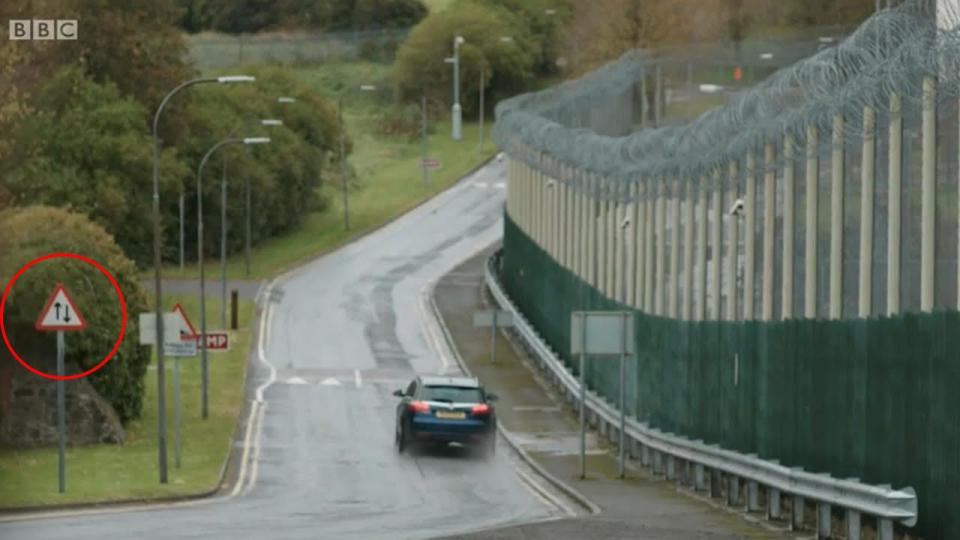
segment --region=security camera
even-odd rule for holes
[[[737,198],[732,205],[729,211],[729,215],[734,216],[739,216],[742,212],[744,208],[744,202],[742,198]]]
[[[621,221],[620,228],[625,229],[629,227],[631,223],[630,217],[626,217]]]

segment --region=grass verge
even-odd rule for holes
[[[240,326],[227,353],[210,355],[210,417],[206,420],[200,420],[200,367],[198,358],[181,359],[182,417],[182,466],[178,469],[174,466],[173,429],[173,361],[166,363],[167,379],[169,483],[164,486],[158,482],[157,455],[157,410],[156,366],[152,363],[147,375],[143,417],[127,425],[127,439],[123,445],[96,445],[68,448],[66,455],[67,490],[63,495],[57,492],[57,448],[22,450],[0,449],[0,509],[160,498],[201,494],[215,488],[219,482],[221,469],[229,451],[237,419],[243,401],[253,302],[240,300]],[[197,299],[192,296],[166,295],[168,305],[181,302],[193,321],[198,319]],[[209,320],[215,320],[216,302],[210,302],[207,309]]]

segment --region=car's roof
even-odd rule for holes
[[[480,384],[478,380],[474,378],[462,377],[421,376],[420,379],[425,386],[453,386],[462,387],[479,388]]]

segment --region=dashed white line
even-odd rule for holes
[[[360,388],[362,388],[362,377],[361,373],[359,369],[355,369],[354,372],[354,379],[355,387],[359,389]]]

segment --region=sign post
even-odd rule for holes
[[[34,327],[39,331],[56,331],[57,353],[56,357],[57,385],[57,419],[58,441],[58,487],[60,493],[64,493],[66,486],[65,455],[66,436],[65,415],[65,382],[63,378],[65,374],[65,331],[77,331],[86,329],[86,322],[63,284],[58,284],[42,309]]]
[[[174,441],[175,465],[178,470],[181,466],[181,433],[182,417],[180,371],[180,357],[196,357],[198,348],[197,344],[198,336],[181,305],[177,303],[171,312],[163,314],[164,337],[165,341],[162,345],[164,355],[174,358],[174,390],[173,397],[174,419]],[[140,324],[140,345],[156,345],[156,316],[152,313],[141,313],[139,318]]]
[[[625,359],[634,352],[633,313],[628,311],[578,311],[571,314],[571,355],[580,355],[580,450],[581,480],[586,477],[586,416],[585,412],[586,388],[586,355],[613,357],[619,357],[620,361],[619,393],[620,399],[620,434],[619,471],[623,476],[625,455],[623,450],[625,443]]]
[[[474,327],[491,327],[491,364],[496,364],[496,335],[498,327],[507,328],[513,326],[513,317],[511,312],[497,309],[475,312],[473,317]]]

